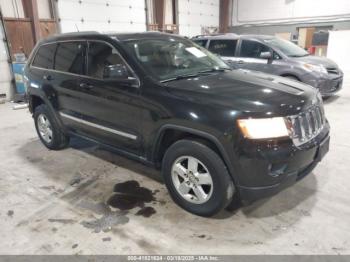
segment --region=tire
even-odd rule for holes
[[[41,104],[35,108],[34,113],[34,120],[37,133],[42,143],[48,148],[52,150],[59,150],[65,148],[69,143],[69,136],[65,135],[60,128],[56,121],[56,120],[49,109],[46,104]],[[46,127],[49,126],[49,128]]]
[[[207,217],[212,216],[222,210],[231,202],[235,189],[233,182],[223,161],[219,155],[203,143],[197,141],[184,139],[174,143],[166,152],[162,164],[162,172],[166,186],[174,202],[184,209],[191,213],[201,216]],[[197,169],[194,164],[197,160]],[[198,170],[197,174],[192,170]],[[198,199],[197,195],[201,196]]]

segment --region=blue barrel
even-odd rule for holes
[[[16,91],[18,94],[24,94],[26,90],[25,89],[23,76],[23,72],[25,64],[26,63],[14,62],[13,61],[12,65],[15,79]]]

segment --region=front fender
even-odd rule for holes
[[[234,157],[232,156],[232,152],[228,152],[227,148],[221,138],[209,133],[200,130],[178,125],[172,124],[165,124],[160,127],[156,135],[155,140],[152,151],[152,158],[154,162],[156,158],[160,148],[162,139],[167,130],[172,130],[181,131],[204,139],[209,141],[213,143],[217,148],[223,158],[223,160],[232,178],[236,185],[238,185],[238,179],[236,178],[234,170],[235,170]]]

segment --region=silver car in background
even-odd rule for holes
[[[319,89],[323,97],[331,96],[342,88],[343,78],[343,73],[336,63],[327,58],[310,55],[308,52],[289,41],[272,36],[262,35],[248,35],[224,34],[223,35],[203,36],[199,36],[192,38],[193,41],[205,48],[218,55],[232,67],[235,68],[253,70],[286,77],[303,82]]]

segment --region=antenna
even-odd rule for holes
[[[78,33],[79,31],[77,24],[75,22],[75,26]]]

